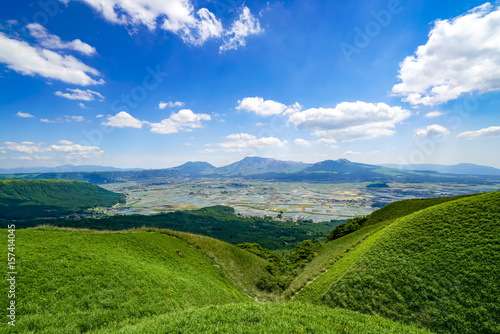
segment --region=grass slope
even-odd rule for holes
[[[380,317],[365,315],[350,311],[338,309],[334,310],[326,307],[316,306],[310,304],[290,303],[244,303],[240,304],[232,304],[178,312],[149,319],[135,325],[128,326],[117,332],[122,334],[149,333],[153,334],[174,333],[201,333],[208,334],[245,333],[249,334],[320,333],[340,334],[361,333],[366,334],[385,333],[389,334],[398,333],[431,333],[424,330],[396,323]],[[111,333],[107,331],[99,331],[96,333]]]
[[[321,303],[334,307],[340,307],[382,316],[405,323],[417,324],[439,333],[500,333],[500,256],[500,192],[493,192],[448,202],[425,209],[397,220],[382,234],[357,258],[353,258],[351,265],[342,275],[332,277],[331,287],[322,296]],[[311,287],[318,283],[314,281]]]
[[[223,275],[223,271],[200,250],[184,241],[164,234],[141,230],[124,232],[101,232],[43,227],[35,229],[16,230],[16,265],[18,274],[16,283],[17,327],[24,333],[80,333],[104,327],[118,328],[124,323],[133,323],[139,319],[194,307],[248,301],[248,297]],[[0,291],[8,291],[6,279],[0,282]],[[7,298],[0,298],[0,307],[5,310],[8,302]],[[0,237],[7,241],[6,230],[1,230]],[[7,247],[2,248],[2,257],[6,258]],[[233,259],[237,263],[246,258],[240,254],[241,259]],[[1,268],[7,273],[6,260]],[[237,248],[226,243],[225,248]],[[178,255],[178,251],[182,251],[183,257]],[[254,255],[249,253],[250,260]]]
[[[366,225],[373,224],[384,221],[397,219],[432,206],[467,197],[477,195],[475,194],[471,195],[465,195],[449,197],[426,198],[420,199],[411,199],[394,202],[385,206],[381,209],[375,211],[367,216],[367,222],[363,223]]]
[[[126,197],[122,194],[117,194],[87,182],[59,180],[28,180],[10,179],[8,180],[0,180],[0,219],[25,219],[43,217],[57,217],[63,215],[81,211],[90,208],[100,206],[112,206],[119,202],[124,202]]]
[[[261,301],[266,300],[274,300],[276,296],[264,292],[256,287],[258,280],[267,273],[266,267],[269,262],[247,251],[219,240],[204,236],[169,230],[162,229],[157,232],[164,234],[183,240],[195,247],[213,261],[220,267],[226,277],[232,281],[239,289],[252,298],[256,298]]]
[[[321,297],[322,291],[332,283],[331,278],[336,277],[340,277],[343,272],[336,268],[332,272],[318,280],[313,286],[307,286],[325,273],[340,260],[358,245],[374,233],[392,223],[398,218],[408,215],[412,213],[432,206],[470,196],[470,195],[461,196],[423,199],[412,199],[395,202],[375,211],[366,217],[367,221],[363,223],[363,227],[359,230],[340,238],[326,243],[320,250],[318,255],[297,276],[283,295],[287,298],[291,297],[300,292],[300,300],[316,300]],[[351,255],[340,263],[342,268],[347,269],[346,264],[355,259],[352,254],[348,254]],[[355,254],[361,254],[359,248]],[[366,245],[363,245],[362,249],[366,249]],[[305,286],[308,287],[302,291]]]

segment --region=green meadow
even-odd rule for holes
[[[203,235],[152,227],[116,231],[46,226],[16,229],[16,326],[2,325],[2,331],[8,333],[456,333],[500,333],[500,191],[472,196],[400,201],[378,210],[365,218],[357,230],[327,242],[325,233],[321,242],[305,241],[291,249],[268,250],[254,243],[235,245]],[[231,216],[220,207],[192,213],[202,221],[209,212],[209,221],[215,219],[231,224]],[[8,281],[1,280],[0,291],[8,291]],[[1,308],[6,310],[9,300],[1,297]],[[0,238],[7,240],[8,230],[1,229]],[[281,289],[269,289],[270,283],[279,285]],[[1,257],[7,258],[5,246]],[[3,270],[8,271],[4,261]]]

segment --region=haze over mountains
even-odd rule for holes
[[[312,164],[290,161],[283,161],[270,158],[254,157],[247,157],[241,160],[223,167],[216,167],[207,162],[187,162],[179,166],[165,169],[127,170],[110,167],[92,166],[74,166],[68,165],[45,170],[41,168],[39,172],[33,172],[37,168],[32,168],[14,175],[5,171],[0,171],[4,179],[9,177],[33,179],[47,179],[51,178],[89,181],[97,184],[156,178],[177,177],[241,177],[253,179],[261,179],[281,181],[342,182],[375,182],[379,181],[388,182],[394,181],[403,182],[435,182],[476,181],[491,177],[495,178],[500,176],[500,170],[492,167],[464,164],[453,166],[434,165],[394,166],[398,168],[389,167],[392,165],[381,166],[352,162],[346,159],[327,160]]]
[[[434,171],[442,173],[456,174],[479,175],[500,175],[500,169],[494,168],[494,167],[478,165],[470,163],[462,163],[454,165],[430,164],[418,164],[408,165],[386,164],[382,164],[382,166],[398,169],[414,170],[427,171]]]

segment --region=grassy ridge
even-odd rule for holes
[[[423,199],[412,199],[395,202],[375,211],[366,217],[366,221],[362,224],[362,228],[341,238],[333,240],[324,244],[316,258],[301,272],[297,276],[286,291],[284,292],[284,296],[288,298],[299,292],[307,285],[314,281],[321,275],[326,272],[351,250],[355,247],[360,244],[368,237],[382,228],[392,223],[398,218],[405,216],[417,211],[439,204],[474,195]],[[319,287],[321,284],[329,286],[332,282],[327,279],[330,275],[326,275],[313,285],[301,292],[299,299],[306,300],[318,300],[324,292],[324,286]],[[341,272],[335,268],[336,276]]]
[[[102,232],[48,228],[16,230],[16,263],[18,274],[16,284],[17,323],[16,328],[23,329],[23,333],[79,333],[105,327],[118,327],[125,322],[132,323],[142,318],[193,307],[246,301],[250,299],[224,276],[223,272],[203,252],[183,241],[163,234],[143,231],[115,232]],[[6,279],[0,282],[0,291],[8,291]],[[7,298],[0,298],[0,308],[6,310]],[[1,230],[0,238],[7,241],[6,230]],[[7,246],[3,247],[1,254],[4,259]],[[7,272],[5,260],[2,268]],[[184,256],[177,255],[180,250]]]
[[[254,334],[313,333],[347,334],[356,333],[370,334],[383,333],[391,334],[396,333],[416,334],[421,333],[431,333],[425,330],[399,324],[377,316],[368,316],[350,311],[297,303],[244,303],[219,306],[214,306],[205,308],[179,312],[146,320],[136,325],[128,326],[117,332],[122,334],[149,333],[153,334],[162,333],[195,333],[212,334],[241,333]],[[96,333],[110,333],[107,331],[99,331]]]
[[[353,264],[341,278],[335,281],[323,297],[321,302],[332,307],[340,307],[372,314],[377,314],[400,322],[417,324],[441,333],[500,333],[500,265],[500,191],[461,199],[431,207],[397,220],[376,241],[357,262]]]
[[[243,217],[236,215],[233,208],[224,206],[213,206],[197,210],[181,211],[151,215],[120,215],[97,219],[91,218],[77,220],[71,219],[59,219],[23,221],[16,224],[19,228],[34,227],[43,224],[61,227],[82,228],[101,230],[124,230],[145,227],[150,227],[173,230],[203,235],[214,238],[233,244],[248,242],[256,242],[269,249],[292,248],[304,240],[312,239],[314,241],[323,240],[328,231],[340,223],[338,222],[327,222],[315,223],[304,221],[295,223],[274,221],[270,218],[248,217]]]
[[[444,203],[471,196],[475,196],[478,194],[473,194],[471,195],[465,195],[449,197],[426,198],[420,199],[410,199],[394,202],[385,206],[381,209],[375,211],[366,217],[367,221],[363,224],[364,226],[384,221],[397,219],[432,206]]]
[[[246,294],[261,301],[264,300],[275,299],[276,296],[263,292],[256,287],[258,280],[265,275],[268,262],[262,258],[242,249],[219,240],[204,236],[187,233],[162,229],[157,232],[168,235],[184,241],[195,247],[218,265],[221,269],[226,277],[232,281],[238,288]]]
[[[90,183],[77,181],[55,180],[25,180],[13,179],[11,180],[0,180],[0,219],[26,219],[42,217],[56,217],[82,211],[89,208],[100,206],[106,207],[114,205],[119,202],[125,202],[125,195],[114,193]]]

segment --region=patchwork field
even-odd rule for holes
[[[152,214],[160,212],[169,212],[182,209],[194,209],[216,205],[232,206],[237,212],[244,215],[281,217],[283,219],[309,219],[315,221],[343,220],[368,215],[380,206],[404,199],[450,196],[499,190],[500,185],[476,185],[418,183],[411,184],[391,183],[386,187],[370,187],[371,183],[354,183],[332,184],[309,183],[268,182],[234,179],[170,179],[160,184],[152,184],[136,182],[117,183],[104,185],[106,189],[127,194],[127,202],[105,212],[109,214]]]

